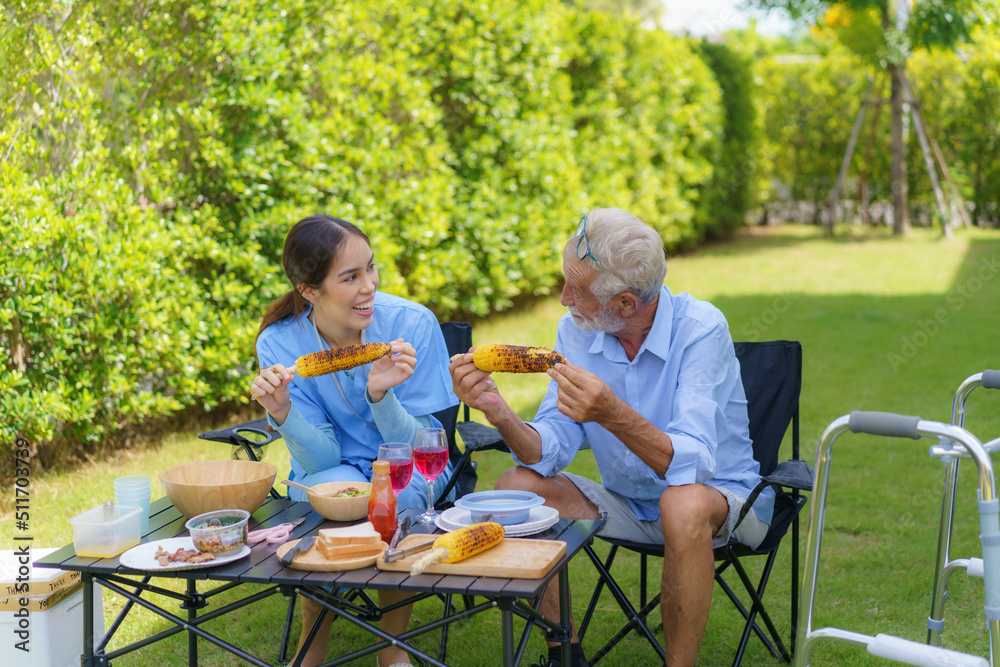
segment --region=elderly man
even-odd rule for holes
[[[667,266],[660,236],[636,217],[620,209],[595,209],[585,216],[564,249],[565,284],[560,302],[570,310],[558,323],[556,349],[568,360],[549,370],[550,384],[533,423],[524,423],[502,398],[490,376],[474,367],[471,354],[456,356],[450,366],[455,392],[463,402],[481,411],[503,436],[518,465],[502,473],[496,488],[532,490],[567,518],[606,519],[601,535],[664,545],[661,601],[667,666],[694,665],[707,621],[714,582],[713,547],[727,542],[746,497],[761,478],[749,441],[746,401],[727,321],[717,308],[688,294],[675,295],[663,284]],[[774,495],[762,495],[737,529],[735,538],[755,547],[767,533]],[[588,440],[601,473],[601,483],[562,471]],[[552,617],[556,614],[557,591],[550,585],[541,609]],[[574,630],[572,667],[587,663]],[[550,642],[548,667],[560,667],[558,646]]]

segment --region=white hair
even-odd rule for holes
[[[658,233],[634,215],[617,208],[598,208],[591,211],[585,216],[579,234],[573,236],[567,244],[567,252],[577,252],[578,258],[586,253],[589,242],[590,257],[583,256],[583,261],[589,261],[596,275],[589,288],[602,305],[619,293],[626,292],[634,294],[644,303],[652,303],[663,285],[667,270],[662,240]]]

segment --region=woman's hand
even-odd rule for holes
[[[283,364],[276,364],[270,367],[261,369],[251,385],[251,394],[274,419],[278,426],[282,425],[291,406],[290,393],[287,387],[294,377]]]
[[[367,389],[373,403],[380,402],[388,390],[400,384],[413,375],[417,360],[414,347],[400,338],[390,342],[391,353],[373,362],[369,373]]]

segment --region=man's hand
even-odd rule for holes
[[[511,450],[523,464],[537,463],[541,458],[541,439],[537,432],[526,424],[504,401],[489,373],[478,369],[473,362],[473,348],[467,353],[454,355],[449,366],[453,381],[453,388],[457,397],[468,406],[482,411],[487,420],[498,430]]]
[[[605,382],[595,374],[567,362],[558,364],[547,372],[559,386],[557,404],[559,412],[580,423],[591,422],[599,424],[617,437],[645,463],[659,475],[665,474],[673,458],[673,445],[669,436],[655,427],[615,394]]]
[[[473,362],[473,356],[470,349],[469,353],[457,354],[452,357],[449,368],[453,381],[453,389],[457,397],[468,406],[480,410],[490,421],[490,414],[496,412],[502,404],[503,400],[490,373],[478,369]]]
[[[557,364],[547,372],[555,380],[559,388],[557,406],[561,413],[580,423],[593,422],[609,428],[611,423],[623,418],[622,402],[605,382],[595,374],[567,362]]]

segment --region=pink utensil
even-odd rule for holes
[[[248,533],[247,544],[252,545],[262,542],[274,545],[281,544],[289,540],[292,530],[304,521],[305,516],[290,523],[283,523],[272,527],[254,530]]]

